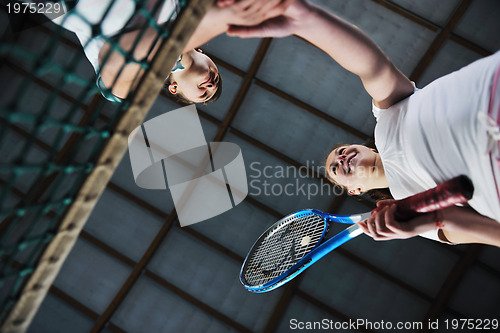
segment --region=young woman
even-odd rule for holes
[[[389,188],[394,198],[400,199],[433,187],[442,182],[462,174],[468,176],[476,188],[469,205],[473,208],[453,207],[429,214],[402,223],[393,219],[395,207],[389,200],[379,203],[380,209],[367,221],[360,224],[365,233],[377,240],[412,237],[418,235],[450,243],[482,243],[500,246],[500,203],[499,136],[500,83],[495,86],[500,74],[500,52],[480,60],[460,70],[437,80],[420,90],[404,75],[400,72],[370,38],[357,28],[314,5],[303,1],[296,1],[283,15],[253,27],[230,27],[229,34],[245,37],[269,36],[278,37],[294,34],[307,40],[327,53],[344,68],[359,76],[366,90],[373,99],[373,112],[377,120],[375,131],[375,140],[378,152],[361,145],[341,146],[329,153],[326,164],[328,176],[337,183],[346,187],[351,194],[359,194],[375,188]]]
[[[146,59],[151,60],[156,52],[160,44],[157,30],[146,23],[147,18],[138,10],[142,5],[144,10],[152,14],[158,26],[174,20],[179,11],[177,0],[146,0],[142,1],[126,0],[80,0],[68,13],[53,20],[52,21],[75,33],[84,48],[84,52],[98,74],[97,85],[105,97],[114,102],[119,102],[126,97],[144,71],[138,62],[126,62],[121,52],[112,46],[116,42],[124,53],[133,50],[133,58],[138,61]],[[224,33],[231,24],[254,25],[284,12],[290,1],[269,0],[218,0],[218,6],[211,8],[200,23],[166,81],[168,91],[186,103],[204,103],[208,101],[214,101],[220,96],[222,81],[216,65],[210,58],[195,48],[220,34]],[[140,30],[147,25],[145,31]]]

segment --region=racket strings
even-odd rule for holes
[[[255,245],[253,253],[248,257],[243,274],[243,276],[248,286],[255,286],[264,284],[274,279],[284,273],[306,255],[309,251],[313,249],[321,237],[325,228],[325,223],[322,217],[312,213],[308,212],[291,216],[282,220],[260,238],[260,242]]]

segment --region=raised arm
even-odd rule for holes
[[[217,0],[217,6],[214,6],[204,17],[193,34],[185,47],[184,52],[194,48],[198,47],[219,35],[225,33],[231,25],[252,26],[260,23],[266,20],[283,14],[288,7],[292,4],[294,0]]]
[[[327,53],[338,63],[347,70],[359,76],[366,90],[374,100],[375,105],[385,109],[412,94],[414,89],[410,80],[396,68],[383,52],[368,36],[355,26],[337,17],[317,6],[304,1],[296,1],[287,10],[283,16],[269,20],[255,27],[231,27],[228,32],[239,37],[280,37],[294,34],[306,40]]]

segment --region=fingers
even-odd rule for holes
[[[375,223],[370,217],[370,219],[358,223],[358,224],[366,235],[367,235],[375,240],[382,240],[384,236],[379,235],[377,232]]]
[[[358,224],[362,230],[365,234],[371,237],[371,235],[367,225],[367,222],[365,221],[361,221],[363,222],[358,222]]]
[[[231,36],[236,36],[242,38],[269,37],[282,37],[286,36],[290,34],[286,19],[282,17],[277,17],[267,20],[260,24],[253,26],[238,26],[230,25],[226,33]]]
[[[277,0],[271,0],[267,1],[259,0],[238,0],[234,5],[235,9],[239,11],[243,11],[250,15],[256,12],[260,11],[264,8],[268,8],[275,5]]]
[[[408,224],[398,222],[394,219],[394,215],[397,207],[394,203],[389,209],[392,213],[390,214],[392,214],[391,218],[386,218],[385,227],[393,233],[402,233],[407,231],[405,227]]]
[[[377,208],[379,208],[380,206],[380,208],[388,206],[393,204],[394,202],[395,204],[395,200],[391,199],[387,199],[389,200],[382,200],[377,202]]]
[[[376,240],[380,238],[380,236],[377,232],[376,222],[372,220],[373,221],[369,221],[367,224],[368,229],[372,238],[376,239]]]
[[[375,213],[380,211],[383,210],[384,207],[387,207],[391,205],[396,201],[394,200],[388,199],[390,200],[382,200],[377,202],[376,207],[372,212],[372,215],[376,214]]]
[[[217,5],[219,8],[223,8],[233,5],[235,2],[235,0],[217,0]]]
[[[261,12],[265,17],[266,18],[270,18],[282,15],[286,10],[291,3],[290,1],[283,1],[279,0],[281,1],[269,1],[266,6],[262,8]]]
[[[434,230],[434,222],[429,223],[429,217],[426,215],[418,216],[408,221],[400,222],[394,218],[397,208],[397,204],[393,203],[389,206],[379,207],[373,211],[372,216],[365,221],[359,223],[360,226],[364,233],[376,240],[405,239],[413,237],[430,230]]]
[[[374,239],[375,240],[384,240],[388,239],[388,238],[377,233],[375,223],[374,221],[366,220],[368,221],[359,222],[358,224],[366,235]]]
[[[239,0],[232,7],[235,14],[241,22],[238,23],[241,25],[254,25],[262,22],[267,19],[282,15],[290,5],[290,0],[282,1],[284,0]]]
[[[268,15],[268,17],[275,17],[284,14],[285,12],[291,4],[295,2],[295,0],[281,0],[283,1],[279,1],[275,7],[269,10]]]
[[[393,205],[378,208],[373,214],[370,218],[363,222],[358,223],[362,229],[364,233],[376,240],[386,240],[398,238],[401,238],[397,231],[397,226],[399,223],[394,219],[394,215],[396,211],[396,204],[391,204]]]
[[[256,25],[258,26],[250,26],[252,27],[244,26],[230,26],[226,32],[227,35],[235,37],[246,38],[265,37],[262,30],[261,25]]]
[[[375,225],[376,231],[379,236],[387,236],[393,233],[390,229],[387,228],[387,223],[392,220],[394,220],[395,205],[391,205],[393,206],[388,206],[383,209],[382,213],[375,216]]]

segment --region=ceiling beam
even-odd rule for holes
[[[436,24],[427,19],[423,18],[423,17],[412,12],[390,1],[384,0],[371,0],[374,2],[386,8],[399,15],[408,19],[413,22],[418,24],[432,31],[437,31],[440,27]]]
[[[100,315],[93,310],[84,305],[80,302],[70,296],[60,289],[52,285],[49,290],[49,294],[50,293],[60,299],[68,305],[79,312],[93,320],[97,320]],[[110,323],[107,327],[110,331],[118,333],[125,333],[125,331],[114,324]],[[33,330],[36,331],[36,329]]]
[[[424,294],[405,282],[395,278],[382,270],[346,250],[340,248],[336,250],[339,254],[356,263],[364,267],[373,273],[381,277],[419,297],[428,298]],[[132,202],[161,218],[166,219],[168,215],[164,212],[144,201],[110,181],[108,188]],[[81,234],[82,238],[90,242],[97,247],[131,267],[136,267],[137,263],[124,256],[114,249],[83,230]],[[230,254],[229,257],[242,263],[244,258],[240,257],[233,252],[218,244],[214,246],[214,242],[206,237],[188,228],[181,228],[182,231],[186,232],[222,253],[226,255]],[[247,197],[248,202],[278,219],[282,217],[282,213],[278,212],[253,198]],[[20,135],[28,135],[19,129]],[[281,313],[281,310],[277,311],[277,313]],[[337,311],[332,308],[331,311]]]
[[[167,218],[162,227],[140,260],[135,266],[132,272],[122,286],[108,306],[98,319],[91,331],[93,333],[97,333],[108,323],[112,316],[128,294],[137,280],[142,274],[148,264],[160,246],[176,220],[176,215],[173,211]]]
[[[231,123],[243,102],[251,86],[252,81],[254,78],[267,52],[271,43],[272,39],[268,38],[264,38],[261,42],[248,71],[244,76],[240,88],[233,101],[226,116],[219,129],[213,141],[222,141]]]
[[[416,82],[419,81],[423,74],[451,34],[456,25],[457,25],[473,1],[474,0],[461,0],[449,18],[447,22],[440,32],[438,33],[417,65],[410,76],[411,80]]]
[[[466,251],[461,256],[449,273],[433,302],[426,314],[422,322],[428,322],[439,318],[443,311],[447,308],[447,304],[460,284],[464,277],[472,266],[475,263],[480,252],[484,246],[477,244],[472,244],[467,246]]]

